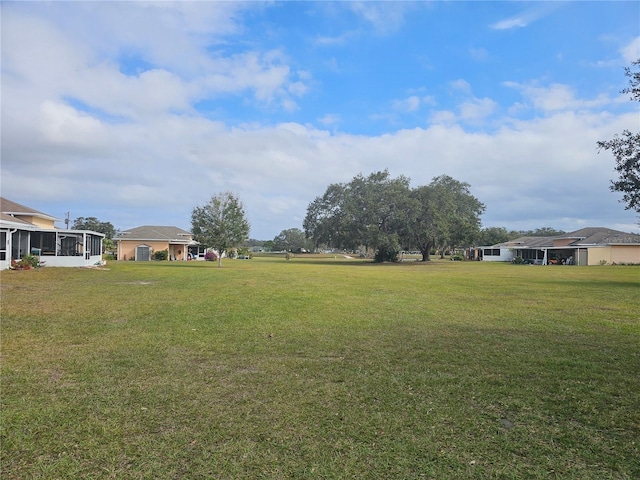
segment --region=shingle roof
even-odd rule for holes
[[[7,199],[3,197],[0,197],[0,212],[9,216],[14,215],[23,215],[34,216],[44,218],[51,220],[58,220],[58,219],[50,215],[31,208],[18,203]]]
[[[14,224],[34,227],[34,225],[30,223],[13,216],[4,213],[0,213],[0,219],[1,221]]]
[[[176,240],[189,241],[191,238],[191,233],[175,226],[141,226],[121,232],[117,235],[116,240],[135,240],[158,241],[172,241]]]
[[[587,227],[575,231],[552,237],[522,237],[506,242],[493,245],[493,247],[534,248],[544,248],[553,247],[553,240],[566,239],[574,240],[566,246],[608,245],[615,244],[636,244],[640,245],[640,235],[624,232],[603,227]]]
[[[552,239],[555,237],[521,237],[516,239],[506,242],[499,244],[499,246],[508,246],[516,248],[537,248],[548,247],[552,246]]]

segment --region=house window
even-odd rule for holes
[[[87,243],[89,244],[90,248],[90,254],[93,255],[98,255],[102,253],[101,250],[101,237],[94,235],[88,235],[87,238]]]
[[[29,248],[29,232],[22,231],[18,230],[12,234],[12,238],[11,242],[12,246],[11,258],[18,260],[22,258],[23,255],[30,253],[28,250]]]
[[[82,254],[82,234],[64,233],[66,234],[60,235],[59,242],[60,240],[58,255],[63,256],[76,256]]]
[[[41,255],[55,255],[56,232],[33,232],[31,235],[31,248],[39,250]]]

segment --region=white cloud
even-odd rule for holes
[[[317,121],[323,125],[331,125],[336,124],[341,122],[341,116],[338,114],[327,114],[317,120]]]
[[[466,80],[462,79],[457,79],[459,80],[452,81],[450,84],[453,89],[457,90],[463,92],[461,93],[471,94],[471,85]]]
[[[392,103],[392,108],[397,111],[402,112],[414,112],[419,110],[424,106],[432,106],[436,104],[434,97],[430,96],[424,96],[412,95],[404,99],[398,100],[394,100]]]
[[[591,109],[604,106],[613,102],[606,94],[600,94],[596,97],[591,99],[581,99],[576,97],[576,92],[572,87],[562,84],[553,84],[546,86],[539,86],[534,83],[526,84],[522,84],[514,82],[504,82],[503,84],[508,87],[513,88],[521,92],[525,100],[534,108],[546,112],[552,112],[565,110],[586,109]]]
[[[528,25],[528,21],[524,18],[520,16],[505,19],[497,22],[491,25],[491,28],[498,30],[502,30],[516,28],[524,27]]]
[[[625,61],[629,63],[636,61],[640,58],[640,36],[634,39],[627,45],[621,50],[622,55]]]
[[[74,146],[95,149],[104,148],[108,137],[105,127],[100,121],[89,115],[79,112],[65,104],[46,101],[41,105],[39,119],[39,126],[45,140],[53,145]]]
[[[229,2],[190,2],[170,3],[54,2],[45,8],[34,8],[32,3],[3,4],[2,195],[60,217],[71,208],[73,217],[95,216],[97,210],[120,229],[144,224],[173,224],[187,229],[191,209],[219,191],[233,190],[244,200],[255,237],[269,239],[285,228],[300,227],[307,205],[331,183],[349,181],[354,175],[389,168],[393,175],[406,174],[419,186],[444,173],[471,184],[473,193],[487,205],[486,223],[514,228],[544,226],[553,218],[565,230],[571,222],[589,224],[593,216],[610,219],[611,225],[626,225],[628,217],[608,188],[614,161],[605,153],[598,155],[594,144],[637,123],[637,112],[619,114],[605,110],[614,100],[603,94],[583,99],[573,85],[522,80],[504,84],[523,95],[508,112],[534,110],[532,118],[499,117],[510,106],[497,104],[494,96],[474,97],[470,81],[461,79],[414,90],[398,89],[398,99],[374,99],[395,110],[389,118],[424,116],[427,127],[396,130],[377,135],[339,133],[335,125],[345,126],[348,111],[335,104],[319,106],[287,123],[274,124],[260,114],[263,110],[298,111],[313,85],[313,69],[283,48],[263,49],[240,41],[227,50],[224,42],[246,28],[238,18],[244,8],[269,8]],[[348,5],[386,34],[402,23],[405,7],[392,3]],[[226,109],[230,98],[243,109],[254,107],[254,117],[231,111],[235,123],[214,121],[196,108],[197,102],[208,101],[215,112]],[[426,112],[437,104],[431,93],[448,86],[457,104],[438,98],[439,110]],[[466,128],[480,125],[490,117],[493,128],[478,132]],[[336,70],[349,59],[337,56],[326,61]],[[142,59],[145,63],[128,65],[126,58]],[[626,49],[638,48],[636,39]]]
[[[537,2],[531,7],[513,16],[496,22],[489,27],[496,30],[507,30],[515,28],[521,28],[526,27],[532,23],[544,17],[558,8],[562,7],[559,2]]]
[[[488,98],[476,99],[478,98],[465,102],[460,106],[460,115],[463,120],[478,120],[486,118],[495,111],[497,104],[496,102]]]
[[[456,120],[456,116],[454,112],[443,110],[438,111],[433,111],[429,119],[429,123],[436,125],[449,125],[454,124]]]
[[[52,200],[72,197],[74,188],[83,192],[89,179],[93,198],[107,198],[114,209],[108,219],[121,228],[137,226],[127,223],[127,209],[135,209],[147,223],[169,223],[188,228],[189,210],[216,192],[230,189],[238,193],[245,203],[254,229],[253,234],[265,239],[271,238],[284,228],[300,227],[308,203],[323,192],[330,183],[347,181],[358,173],[390,168],[393,175],[405,174],[411,177],[414,185],[426,184],[435,176],[445,173],[472,185],[472,192],[488,205],[488,220],[512,227],[518,219],[569,217],[588,222],[591,207],[612,212],[622,209],[608,190],[608,182],[612,174],[612,160],[596,153],[595,142],[620,130],[633,118],[632,113],[613,121],[604,115],[567,112],[527,121],[516,121],[492,134],[468,132],[455,123],[455,115],[449,112],[437,112],[438,124],[426,129],[403,130],[379,136],[362,136],[332,133],[296,123],[259,127],[230,128],[197,117],[163,116],[147,124],[100,126],[109,142],[98,143],[92,157],[108,159],[108,163],[88,163],[87,152],[67,149],[62,157],[51,153],[60,146],[60,138],[48,139],[38,152],[29,152],[21,158],[35,172],[47,167],[47,196]],[[3,194],[10,198],[43,197],[37,183],[15,181],[18,164],[3,165]],[[96,124],[84,122],[83,116],[56,106],[58,118],[71,119],[65,138],[72,138],[81,130],[92,132]],[[96,176],[92,174],[98,166],[106,167]],[[170,216],[165,212],[174,208],[178,213]],[[565,205],[557,204],[564,195]]]
[[[411,4],[404,2],[364,2],[359,1],[347,3],[351,10],[367,22],[372,25],[377,32],[383,34],[396,31],[401,28],[404,22],[404,17],[411,8]]]
[[[34,94],[44,100],[51,97],[71,96],[110,114],[129,117],[146,116],[169,110],[188,111],[193,100],[229,94],[253,93],[255,101],[261,104],[280,106],[287,110],[295,109],[294,97],[299,98],[308,92],[309,72],[292,73],[285,55],[277,50],[243,52],[225,57],[208,47],[213,36],[235,30],[235,24],[228,19],[237,10],[216,2],[207,3],[197,2],[203,17],[198,17],[190,4],[134,3],[127,4],[130,15],[124,15],[111,4],[96,3],[92,9],[82,4],[73,11],[78,17],[68,30],[60,27],[65,23],[58,18],[56,25],[43,15],[26,17],[17,9],[3,11],[3,44],[12,48],[3,48],[3,71],[17,81],[6,83],[5,96],[13,94],[12,87],[27,83]],[[123,51],[143,55],[154,67],[132,74],[123,73],[116,57]],[[56,4],[48,13],[62,15],[70,5]],[[83,22],[93,25],[94,31],[83,31]],[[137,18],[141,23],[124,28]],[[99,38],[111,38],[111,42],[102,42]],[[109,34],[104,36],[97,35],[105,31]]]

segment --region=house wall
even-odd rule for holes
[[[78,256],[46,256],[40,257],[44,264],[44,266],[53,267],[87,267],[102,264],[102,254],[97,255],[92,255],[87,259],[84,255]]]
[[[515,253],[513,249],[509,248],[499,248],[501,249],[483,247],[483,261],[493,261],[508,262],[512,261],[515,257]],[[497,250],[501,251],[499,255],[492,255]],[[487,255],[487,251],[491,251],[492,253],[491,255]]]
[[[588,266],[596,265],[600,265],[603,261],[610,265],[611,261],[611,246],[605,246],[601,247],[594,247],[588,248]]]
[[[640,246],[636,245],[614,245],[610,247],[610,252],[611,258],[610,263],[627,263],[640,264]]]
[[[48,229],[55,229],[55,223],[53,220],[49,220],[38,217],[25,215],[16,215],[16,218],[33,224],[41,228]]]
[[[166,241],[156,241],[134,240],[118,240],[118,249],[117,256],[118,260],[130,260],[135,259],[135,248],[141,245],[146,245],[152,248],[152,252],[161,251],[169,248],[169,243]]]
[[[128,260],[135,259],[136,251],[136,247],[143,245],[151,247],[152,253],[157,251],[168,250],[169,260],[187,260],[188,252],[188,245],[179,243],[170,243],[166,241],[126,240],[117,240],[117,256],[118,260]]]

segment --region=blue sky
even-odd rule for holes
[[[234,191],[243,201],[252,226],[251,237],[270,240],[285,228],[301,228],[307,205],[331,183],[348,181],[354,176],[388,168],[392,175],[410,176],[413,186],[428,184],[434,176],[445,174],[470,184],[472,193],[487,206],[482,225],[521,229],[547,226],[567,230],[596,225],[637,232],[637,216],[618,202],[620,196],[609,191],[614,162],[608,151],[598,154],[595,144],[625,129],[640,130],[639,107],[618,92],[628,84],[623,69],[640,56],[640,2],[460,2],[2,2],[2,195],[60,218],[94,216],[123,230],[142,225],[175,225],[189,230],[191,210],[221,191]]]

